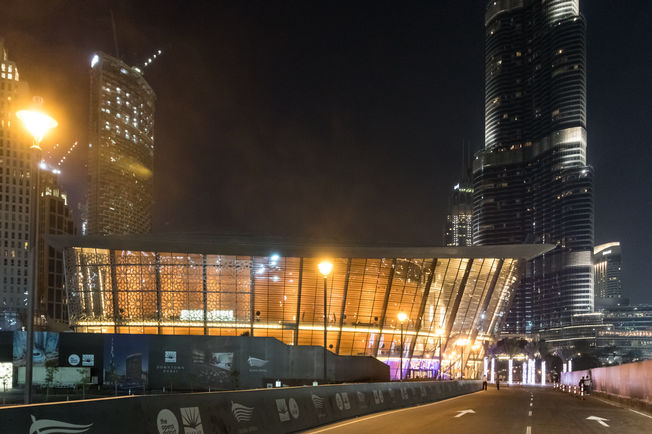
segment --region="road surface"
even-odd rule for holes
[[[489,391],[478,392],[420,406],[377,413],[316,428],[307,432],[332,434],[387,433],[395,434],[408,433],[515,433],[519,434],[566,433],[616,433],[620,434],[635,433],[652,433],[652,416],[592,397],[582,400],[565,393],[546,388],[503,387],[498,391],[490,386]]]

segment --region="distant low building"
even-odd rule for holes
[[[566,327],[552,328],[541,332],[540,336],[557,349],[582,347],[588,348],[606,364],[618,363],[632,359],[652,359],[652,305],[633,305],[631,306],[618,306],[607,308],[600,312],[576,315],[573,318],[573,325]]]

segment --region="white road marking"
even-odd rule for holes
[[[466,409],[468,410],[462,410],[458,411],[458,413],[455,417],[457,418],[462,416],[468,413],[473,414],[475,413],[475,411],[471,409]]]
[[[530,407],[534,406],[533,405],[532,401],[530,404]]]
[[[531,426],[527,426],[526,430],[526,434],[531,434]]]
[[[638,414],[652,419],[652,416],[649,415],[632,409],[628,409],[631,411]]]
[[[594,420],[603,426],[608,427],[610,426],[603,421],[608,421],[608,419],[595,416],[590,416],[585,419],[590,420]]]
[[[308,431],[314,434],[329,431],[340,427],[367,420],[395,413],[414,409],[428,406],[435,405],[441,403],[468,396],[469,395],[460,395],[458,396],[435,402],[406,408],[389,411],[382,413],[369,416],[365,417],[358,418],[352,421],[342,423],[327,427],[317,431]]]
[[[532,412],[530,409],[528,416],[532,416]]]

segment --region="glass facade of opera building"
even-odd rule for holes
[[[405,312],[403,356],[412,373],[432,371],[438,363],[441,350],[444,368],[460,366],[462,356],[468,373],[482,357],[483,342],[499,329],[520,278],[522,259],[529,259],[549,249],[546,245],[495,246],[452,248],[314,245],[245,240],[197,238],[144,235],[127,237],[58,237],[54,242],[64,251],[70,324],[77,332],[193,335],[270,336],[292,345],[323,345],[324,311],[327,315],[327,347],[336,354],[373,356],[391,363],[400,357],[401,329],[398,313]],[[324,279],[317,266],[325,257],[334,265],[327,279],[327,309],[323,303]]]

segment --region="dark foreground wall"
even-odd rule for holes
[[[135,396],[87,401],[12,407],[0,409],[2,432],[21,434],[55,432],[185,434],[224,433],[284,433],[297,431],[340,420],[369,413],[432,402],[480,390],[480,381],[452,381],[443,382],[378,383],[297,387],[246,391],[147,396]]]
[[[241,336],[189,336],[155,335],[103,334],[36,332],[34,366],[84,367],[88,369],[93,383],[123,390],[146,390],[159,389],[193,391],[264,387],[279,380],[288,385],[312,384],[315,380],[323,383],[323,348],[316,346],[289,346],[274,338]],[[333,382],[389,381],[389,366],[371,357],[338,356],[328,351],[328,380]],[[26,332],[0,332],[0,362],[12,362],[15,368],[25,365],[25,346]]]

